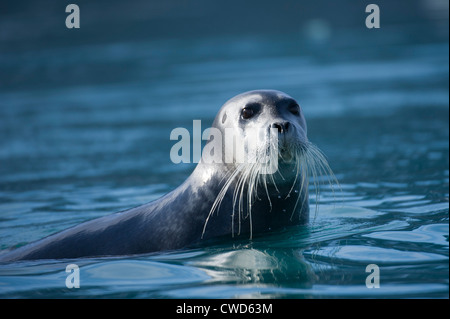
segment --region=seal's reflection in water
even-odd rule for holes
[[[218,251],[216,246],[215,252],[208,255],[203,255],[194,260],[190,260],[189,264],[197,268],[204,270],[211,278],[210,280],[211,284],[227,282],[236,284],[261,285],[261,287],[271,287],[266,284],[288,286],[291,288],[304,289],[311,288],[317,278],[311,265],[303,256],[303,250],[308,248],[297,249],[289,248],[281,249],[277,247],[272,248],[262,247],[268,238],[261,238],[249,244],[241,245],[237,245],[234,251],[230,251],[229,246],[224,246],[223,252]],[[304,231],[306,237],[308,232],[305,226]]]

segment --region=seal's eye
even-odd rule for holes
[[[243,119],[247,119],[251,118],[254,114],[254,110],[252,108],[246,107],[242,109],[241,115]]]
[[[298,104],[296,103],[291,103],[293,104],[290,104],[288,109],[290,110],[288,111],[295,115],[299,115],[300,113],[300,108]]]

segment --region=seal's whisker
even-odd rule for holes
[[[269,138],[269,148],[266,152],[268,151],[271,157],[272,157],[272,150],[278,150],[278,144],[277,146],[278,140],[279,139],[273,138]],[[267,163],[266,166],[264,174],[265,172],[265,174],[270,176],[271,181],[274,186],[277,193],[281,193],[280,192],[277,186],[274,176],[276,174],[270,174],[268,171],[267,165],[271,166],[270,165],[270,163]],[[278,172],[284,181],[284,178],[279,171],[278,169],[277,172],[277,174]],[[279,155],[278,151],[274,156],[278,157]],[[274,158],[271,158],[271,160],[278,160],[278,158],[274,159]]]
[[[311,144],[311,151],[314,155],[314,158],[318,160],[318,163],[321,169],[321,171],[322,175],[327,177],[330,188],[334,191],[333,183],[334,184],[336,184],[339,188],[339,183],[332,170],[328,163],[328,162],[322,152],[313,144]]]
[[[215,200],[205,221],[202,233],[201,238],[203,238],[208,223],[210,218],[214,212],[215,210],[219,211],[221,203],[229,188],[233,182],[235,178],[239,175],[240,171],[243,169],[243,165],[241,164],[234,170],[230,172],[230,173],[224,184],[224,185],[217,196]],[[234,219],[234,211],[232,215],[233,221]]]
[[[315,217],[317,216],[318,210],[318,205],[320,201],[320,188],[318,180],[318,166],[320,162],[315,156],[308,156],[306,157],[307,163],[307,167],[311,168],[311,172],[314,185],[315,195],[316,199],[315,208]]]
[[[301,179],[300,188],[298,191],[297,199],[296,200],[290,219],[292,222],[297,207],[299,202],[300,197],[303,197],[303,200],[302,205],[304,205],[306,196],[303,196],[304,189],[305,185],[309,179],[308,176],[308,172],[306,168],[305,167],[305,161],[304,154],[299,154],[299,152],[298,151],[297,156],[298,165],[300,165],[301,169]]]
[[[242,209],[242,204],[243,206],[242,200],[245,184],[246,174],[242,174],[241,174],[238,179],[235,190],[234,189],[233,196],[233,215],[235,211],[236,204],[237,202],[238,220],[239,225],[238,229],[238,233],[236,234],[240,235],[241,229]],[[245,173],[245,169],[244,172]]]
[[[271,201],[269,192],[267,184],[267,168],[268,167],[264,166],[264,171],[262,175],[263,176],[262,178],[263,182],[262,182],[264,186],[267,197],[269,202],[270,207],[270,211],[271,213],[273,208],[272,204],[272,201]]]
[[[253,197],[257,194],[257,192],[259,171],[259,167],[258,163],[256,163],[252,165],[250,174],[249,175],[249,179],[250,179],[248,187],[247,200],[247,216],[249,217],[250,229],[250,239],[252,238],[253,232],[252,208]]]
[[[318,147],[311,143],[308,143],[307,151],[308,155],[306,157],[310,163],[308,165],[310,169],[312,169],[314,177],[314,183],[316,190],[316,207],[315,218],[317,217],[318,209],[320,202],[320,192],[319,185],[318,176],[325,177],[332,190],[334,195],[334,183],[339,187],[339,183],[321,150]]]
[[[296,172],[294,181],[290,190],[285,198],[285,200],[290,197],[293,190],[297,182],[298,176],[299,174],[300,158],[298,154],[297,155],[295,159],[296,159]]]
[[[328,182],[334,194],[334,189],[333,184],[336,184],[340,189],[339,183],[327,161],[325,155],[321,152],[322,151],[313,144],[311,144],[311,152],[314,153],[314,157],[318,159],[319,159],[319,164],[322,170],[323,175],[328,177]]]
[[[253,172],[253,179],[252,195],[250,198],[253,202],[253,198],[259,198],[258,195],[258,187],[260,186],[266,175],[261,173],[263,169],[264,165],[260,162],[259,161],[255,164]],[[252,209],[252,204],[250,207],[250,212]],[[252,228],[253,230],[253,226],[252,224]]]

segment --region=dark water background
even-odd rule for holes
[[[377,1],[381,11],[381,29],[365,28],[365,3],[356,1],[179,1],[75,1],[81,9],[81,28],[77,30],[65,28],[65,4],[54,1],[3,1],[0,5],[0,246],[2,250],[28,243],[81,222],[152,201],[178,186],[191,172],[194,164],[174,165],[170,160],[170,132],[177,127],[191,128],[193,119],[202,119],[203,130],[209,126],[220,106],[234,95],[250,89],[269,88],[285,91],[300,102],[307,118],[310,139],[324,151],[340,183],[341,192],[322,187],[319,212],[310,225],[290,229],[248,241],[219,243],[206,247],[134,257],[40,261],[0,265],[0,298],[72,298],[76,297],[161,298],[406,298],[415,297],[448,298],[449,84],[448,1]],[[81,266],[81,289],[67,289],[65,268],[70,262]],[[369,289],[365,286],[367,264],[380,266],[380,288]]]

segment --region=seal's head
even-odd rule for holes
[[[213,123],[213,128],[220,132],[219,137],[212,139],[212,143],[216,143],[215,148],[223,150],[217,158],[223,163],[238,165],[244,163],[255,163],[272,164],[271,168],[266,165],[261,167],[269,169],[265,173],[273,173],[278,170],[286,172],[296,164],[296,159],[306,148],[308,144],[306,121],[301,108],[297,101],[285,93],[273,90],[257,90],[240,94],[226,102],[219,111]]]
[[[264,193],[271,211],[274,203],[285,211],[289,207],[291,220],[303,221],[307,220],[308,204],[308,185],[310,176],[314,178],[320,175],[328,176],[331,180],[334,176],[325,158],[318,148],[308,141],[307,134],[307,127],[304,115],[298,102],[288,95],[282,92],[273,90],[258,90],[244,93],[236,96],[225,103],[217,114],[211,129],[211,138],[204,148],[202,160],[206,163],[220,163],[216,168],[224,171],[223,186],[214,203],[209,216],[219,209],[222,202],[228,195],[232,194],[233,220],[237,214],[240,220],[242,216],[250,216],[256,200],[260,201]],[[215,159],[210,158],[213,149]]]
[[[256,144],[267,143],[270,141],[268,138],[272,132],[278,143],[279,156],[282,161],[287,163],[292,162],[296,150],[307,144],[307,127],[304,115],[297,101],[285,93],[273,90],[258,90],[244,93],[235,97],[230,100],[221,108],[214,124],[220,125],[226,128],[238,129],[242,131],[245,138],[253,137],[256,130],[263,134],[256,134],[257,137]],[[247,145],[248,150],[251,145]]]

